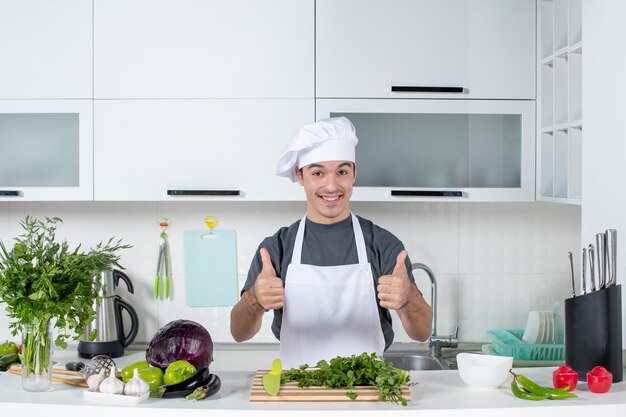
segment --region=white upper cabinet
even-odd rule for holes
[[[420,98],[499,99],[535,99],[535,73],[536,7],[535,0],[394,0],[390,1],[338,0],[316,0],[316,97],[321,98]],[[445,88],[453,88],[452,92],[445,92]]]
[[[0,0],[0,99],[68,99],[92,98],[92,2],[83,0]]]
[[[314,0],[94,0],[94,78],[94,98],[312,98],[314,93]]]
[[[210,99],[198,100],[95,100],[95,200],[147,201],[179,201],[304,200],[304,194],[298,185],[275,175],[276,162],[283,148],[298,127],[314,119],[314,99]]]
[[[0,201],[93,200],[93,100],[0,100]]]

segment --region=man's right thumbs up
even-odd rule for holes
[[[254,284],[254,293],[259,304],[266,310],[282,308],[284,305],[284,288],[282,280],[276,276],[275,270],[272,264],[269,252],[264,248],[260,248],[260,253],[262,264],[262,268]]]

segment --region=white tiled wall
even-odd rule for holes
[[[524,326],[528,311],[532,309],[551,309],[555,301],[561,301],[570,295],[566,253],[577,249],[580,241],[580,207],[540,203],[352,203],[353,211],[392,231],[405,243],[412,261],[425,263],[433,269],[438,279],[438,296],[439,334],[451,334],[458,324],[460,340],[464,342],[486,341],[485,330],[492,328],[519,328]],[[182,234],[184,230],[205,228],[203,220],[208,214],[220,218],[219,227],[237,231],[239,289],[243,284],[253,253],[262,239],[301,217],[304,212],[304,203],[172,203],[75,202],[71,203],[0,203],[0,239],[10,246],[14,236],[22,233],[18,222],[26,215],[60,217],[64,220],[56,235],[67,240],[71,245],[82,244],[86,249],[112,236],[120,237],[134,247],[122,253],[122,263],[135,286],[134,295],[119,289],[119,294],[137,309],[141,322],[137,341],[148,342],[159,327],[172,320],[183,318],[197,321],[207,328],[216,342],[233,342],[229,332],[230,307],[208,308],[190,308],[185,305]],[[159,243],[158,219],[162,215],[172,220],[168,231],[171,249],[173,301],[155,301],[152,294]],[[271,314],[266,314],[262,331],[250,342],[276,342],[270,330]],[[428,277],[421,272],[416,274],[417,283],[427,299],[431,296]],[[7,316],[0,314],[0,341],[9,337]],[[396,319],[396,341],[409,341]]]

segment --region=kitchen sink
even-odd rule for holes
[[[454,369],[452,365],[444,359],[431,356],[427,354],[404,353],[398,352],[388,352],[383,355],[384,359],[392,363],[397,368],[408,370],[441,370]]]

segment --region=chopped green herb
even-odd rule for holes
[[[357,394],[350,390],[356,386],[375,386],[380,394],[379,400],[400,403],[405,407],[408,401],[401,395],[401,386],[409,381],[409,372],[397,368],[374,353],[370,354],[364,353],[360,355],[353,355],[349,357],[335,357],[328,362],[324,360],[318,362],[314,369],[309,369],[309,364],[304,364],[297,368],[293,368],[282,374],[282,383],[297,381],[299,387],[324,386],[329,388],[348,389],[346,395],[353,400],[357,398]]]

